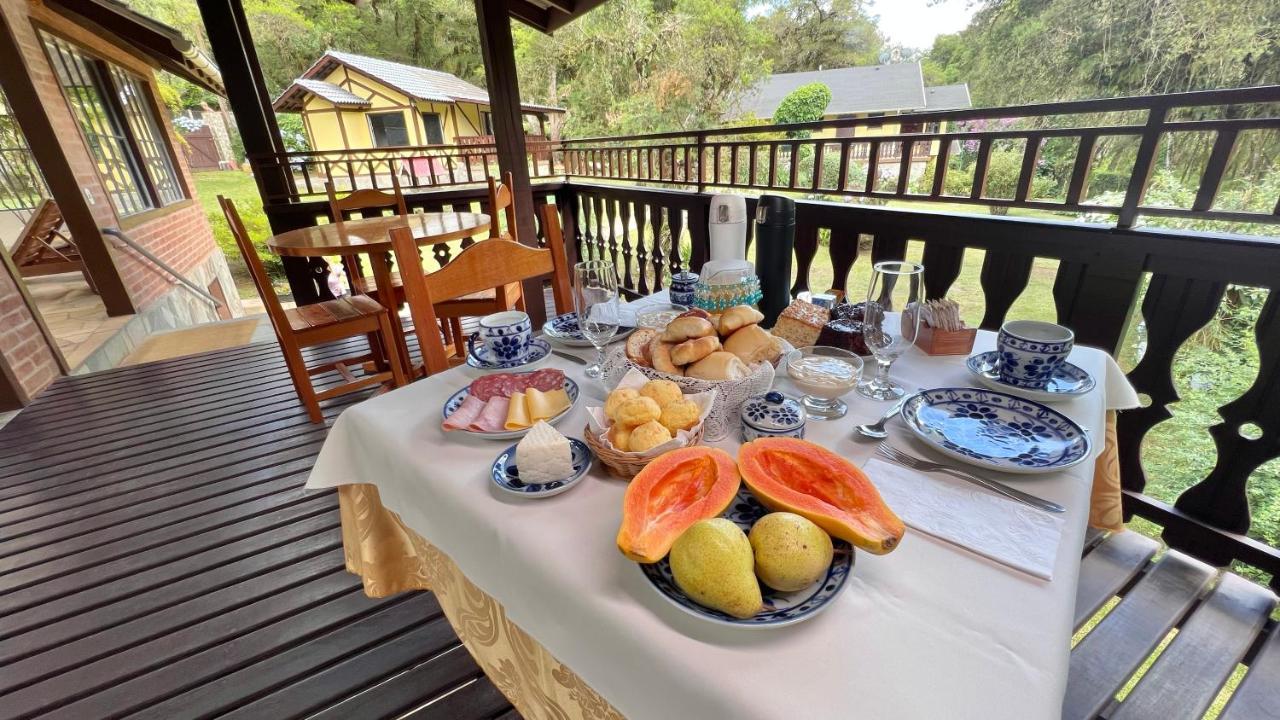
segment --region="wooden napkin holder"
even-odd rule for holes
[[[953,331],[948,331],[934,328],[922,322],[916,340],[916,345],[928,355],[967,355],[971,353],[976,337],[977,328],[963,328]]]

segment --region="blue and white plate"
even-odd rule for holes
[[[510,446],[497,457],[491,468],[491,480],[500,490],[527,498],[543,498],[555,496],[572,488],[590,469],[592,462],[592,455],[586,444],[576,438],[568,438],[571,446],[571,460],[574,472],[567,478],[536,484],[528,484],[521,482],[516,461],[516,445]]]
[[[568,416],[576,404],[579,396],[579,387],[572,379],[565,377],[563,387],[570,401],[570,406],[554,417],[545,420],[553,425]],[[529,428],[519,430],[486,432],[467,430],[453,431],[485,439],[500,440],[520,438],[527,434]],[[469,385],[454,393],[445,403],[442,410],[442,420],[458,409],[469,395]]]
[[[508,370],[536,365],[550,356],[551,350],[550,344],[546,340],[535,338],[531,340],[528,352],[522,359],[504,360],[498,359],[487,347],[479,343],[473,344],[468,353],[466,360],[466,364],[471,367],[489,371]]]
[[[543,334],[563,345],[573,347],[592,347],[592,343],[584,336],[580,330],[576,313],[566,313],[550,318],[543,327]],[[615,335],[611,338],[610,343],[616,342],[625,338],[634,331],[635,327],[619,327]]]
[[[690,615],[718,624],[739,627],[778,627],[795,624],[811,618],[827,607],[845,588],[854,563],[854,549],[849,543],[833,538],[834,554],[831,566],[824,577],[802,590],[791,592],[780,592],[761,585],[764,608],[752,618],[742,619],[702,606],[691,599],[676,585],[667,557],[654,564],[640,564],[640,568],[646,578],[662,597]],[[748,532],[756,520],[769,512],[744,488],[723,515]]]
[[[941,388],[921,391],[905,401],[901,413],[904,423],[918,436],[941,452],[969,464],[1003,472],[1028,474],[1051,472],[1068,468],[1087,459],[1090,453],[1090,440],[1087,432],[1065,415],[1042,404],[1001,392],[971,388]]]
[[[1045,388],[1041,389],[1022,388],[1006,384],[1000,380],[996,364],[999,357],[999,351],[987,351],[970,356],[966,362],[967,369],[984,385],[994,390],[1006,392],[1040,402],[1054,402],[1066,400],[1084,395],[1095,389],[1096,381],[1087,371],[1069,362],[1063,362],[1050,378]]]

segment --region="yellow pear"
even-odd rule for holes
[[[697,603],[739,618],[751,618],[763,607],[761,591],[755,575],[752,548],[744,532],[732,521],[721,517],[697,522],[682,534],[672,546],[669,559],[674,578],[681,590]]]
[[[760,518],[752,527],[749,538],[755,561],[755,575],[767,586],[776,590],[787,592],[802,590],[823,577],[830,567],[833,556],[833,545],[828,533],[806,518],[790,512],[775,512]]]

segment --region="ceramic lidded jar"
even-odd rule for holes
[[[807,413],[799,399],[778,391],[771,391],[764,394],[751,397],[742,406],[741,415],[743,443],[763,437],[790,437],[800,439],[804,438]]]
[[[689,307],[693,305],[696,288],[700,275],[686,270],[672,275],[669,294],[672,303]]]

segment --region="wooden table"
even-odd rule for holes
[[[284,257],[302,257],[368,255],[375,280],[377,300],[390,311],[393,334],[406,372],[413,372],[402,325],[398,315],[390,261],[392,248],[389,234],[392,229],[409,227],[420,247],[473,236],[490,230],[490,218],[487,214],[466,212],[434,212],[429,213],[414,213],[408,216],[379,216],[296,229],[272,236],[267,241],[268,248],[277,255]]]

